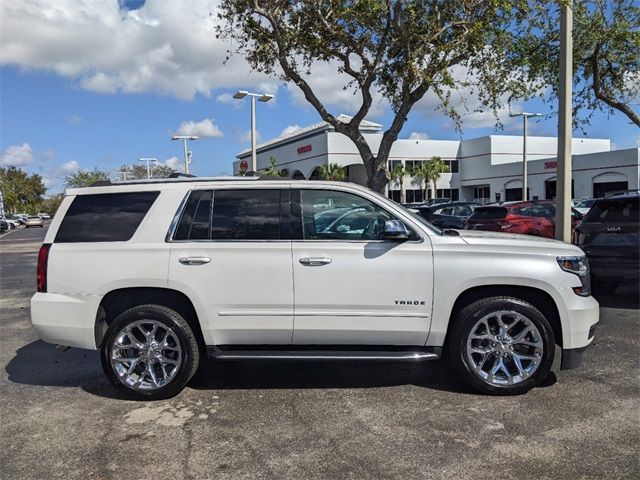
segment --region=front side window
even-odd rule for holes
[[[281,191],[277,189],[226,189],[211,191],[195,191],[191,194],[183,212],[174,237],[175,240],[276,240],[281,238]]]
[[[322,190],[301,190],[300,195],[302,226],[302,239],[307,240],[377,240],[381,239],[385,222],[392,218],[391,214],[370,201],[356,195],[345,192]]]

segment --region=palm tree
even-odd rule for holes
[[[286,176],[285,172],[283,170],[279,170],[277,167],[277,162],[276,160],[272,155],[269,159],[270,163],[269,167],[265,169],[265,175],[268,176],[277,177]]]
[[[404,179],[407,174],[407,170],[402,162],[399,162],[390,172],[390,178],[392,182],[398,182],[400,186],[400,202],[401,204],[405,203],[405,194],[403,184],[404,186]]]
[[[428,201],[427,200],[428,186],[432,174],[432,170],[428,163],[429,162],[420,162],[410,172],[411,176],[416,177],[420,179],[420,186],[424,181],[424,202]]]
[[[437,187],[436,183],[441,173],[449,173],[449,166],[445,164],[441,157],[437,156],[433,156],[426,164],[428,169],[430,173],[429,177],[433,183],[433,198],[436,198]]]
[[[345,181],[347,176],[346,169],[342,167],[335,163],[331,164],[327,164],[320,167],[320,176],[323,180],[332,181]]]

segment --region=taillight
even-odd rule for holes
[[[38,254],[37,271],[37,292],[47,292],[47,268],[49,252],[52,244],[43,244],[40,249]]]

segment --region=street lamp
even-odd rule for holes
[[[139,161],[142,162],[146,162],[147,166],[147,178],[150,179],[151,177],[151,170],[150,163],[152,162],[156,163],[159,161],[155,158],[151,158],[143,157],[144,158],[139,158],[138,162]]]
[[[257,97],[259,101],[266,102],[274,98],[274,95],[262,93],[252,93],[244,90],[240,90],[233,95],[233,98],[241,100],[246,96],[251,96],[251,138],[252,160],[252,172],[257,172],[256,141],[256,133],[255,104],[255,100]]]
[[[520,112],[520,113],[510,114],[510,117],[514,117],[523,116],[523,182],[522,199],[526,201],[528,198],[528,184],[527,161],[527,121],[529,117],[541,117],[543,114],[537,113]]]
[[[188,152],[187,143],[188,141],[193,140],[193,141],[198,140],[199,136],[178,135],[174,135],[170,138],[173,140],[183,140],[184,153],[185,167],[185,173],[188,174],[189,172],[189,165],[191,162],[191,156],[189,150]]]

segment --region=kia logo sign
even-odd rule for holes
[[[312,145],[309,144],[309,145],[302,146],[297,148],[297,153],[300,154],[301,154],[313,151],[312,150]]]
[[[553,169],[557,168],[557,161],[548,161],[544,163],[544,169]]]
[[[246,160],[242,160],[240,163],[240,170],[247,170],[248,168],[248,162]]]

